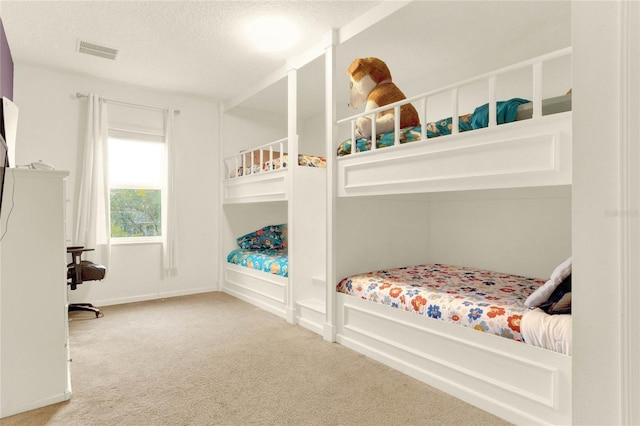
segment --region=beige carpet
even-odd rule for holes
[[[2,419],[0,425],[359,425],[463,425],[508,424],[502,420],[337,344],[327,343],[318,335],[222,293],[209,293],[155,301],[104,307],[104,318],[96,319],[87,313],[70,313],[73,395],[72,400]]]

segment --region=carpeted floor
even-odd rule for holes
[[[73,396],[71,400],[0,420],[1,426],[24,425],[361,425],[496,425],[509,424],[502,420],[337,344],[326,342],[318,335],[222,293],[207,293],[155,301],[104,307],[104,318],[97,319],[88,313],[70,313]]]

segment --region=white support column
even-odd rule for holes
[[[293,197],[295,187],[295,173],[297,168],[298,156],[297,106],[297,69],[288,70],[288,168],[287,173],[289,177],[288,182],[288,261],[289,268],[288,277],[287,313],[286,318],[288,322],[294,323],[295,319],[295,289],[293,284],[295,281],[295,259],[296,245],[295,241],[296,223],[294,212]]]
[[[640,373],[638,362],[640,355],[640,293],[637,261],[640,251],[638,245],[639,219],[636,215],[638,204],[640,158],[638,120],[640,91],[639,70],[640,43],[639,39],[640,13],[637,2],[611,1],[607,2],[572,2],[573,76],[573,164],[572,211],[573,281],[580,284],[574,287],[573,326],[573,367],[572,394],[573,424],[640,424]],[[607,282],[606,298],[602,294],[602,282]],[[592,126],[596,122],[610,123],[607,127]],[[593,51],[599,52],[599,61],[593,61]]]
[[[334,343],[336,336],[336,308],[337,298],[335,288],[337,281],[335,269],[336,253],[335,229],[336,211],[336,196],[337,192],[335,187],[337,180],[336,160],[334,143],[337,139],[336,108],[335,97],[336,53],[335,44],[337,40],[337,32],[333,31],[333,43],[327,47],[325,53],[325,143],[326,147],[325,152],[327,163],[326,219],[327,223],[326,260],[326,308],[325,323],[323,333],[323,339]],[[352,152],[355,152],[355,137],[352,141]]]
[[[622,424],[640,424],[640,366],[638,362],[640,355],[640,316],[638,309],[640,295],[640,229],[640,125],[637,119],[640,115],[640,2],[624,2],[621,6],[621,116],[621,210],[621,255],[622,283],[621,302],[622,328],[621,332],[622,352]]]

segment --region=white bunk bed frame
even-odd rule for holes
[[[237,154],[224,159],[225,177],[222,184],[223,204],[237,204],[260,203],[275,201],[285,201],[289,199],[290,187],[289,182],[292,168],[289,163],[286,167],[274,168],[274,151],[283,155],[287,150],[287,137],[249,150],[244,150]],[[292,322],[292,313],[289,307],[290,294],[289,278],[274,274],[233,264],[226,261],[226,253],[223,253],[225,257],[223,270],[222,291],[227,293]],[[264,170],[262,164],[266,161],[270,161],[271,169]],[[254,165],[255,153],[258,153],[259,163]],[[269,151],[268,158],[264,158],[264,151]],[[251,174],[245,173],[250,166]],[[240,167],[243,174],[237,174]]]
[[[571,183],[571,111],[542,116],[542,69],[545,62],[572,54],[569,47],[452,85],[340,120],[338,124],[351,122],[351,141],[355,139],[355,120],[360,117],[371,117],[375,114],[393,107],[395,114],[395,129],[399,128],[400,105],[411,103],[417,104],[422,124],[426,122],[427,99],[445,93],[451,94],[451,117],[458,117],[462,112],[458,110],[458,91],[463,87],[478,82],[486,82],[489,89],[489,127],[460,133],[455,124],[451,134],[427,139],[426,126],[422,126],[421,140],[400,145],[399,132],[395,132],[395,146],[377,149],[373,143],[370,151],[354,152],[356,143],[351,145],[352,154],[337,158],[338,196],[374,195],[501,188],[512,188],[532,186],[567,185]],[[497,125],[495,88],[498,76],[532,67],[533,110],[532,119]],[[375,134],[375,119],[372,119],[373,130]]]
[[[328,182],[320,182],[318,170],[297,166],[297,146],[295,122],[296,63],[289,72],[289,146],[273,150],[289,154],[289,167],[233,178],[227,174],[222,183],[222,204],[256,203],[297,200],[298,192],[327,191],[326,200],[328,219],[326,280],[322,274],[310,278],[314,286],[325,286],[325,300],[298,298],[292,282],[298,283],[298,269],[295,261],[297,238],[289,241],[290,275],[286,278],[225,263],[221,290],[323,335],[325,340],[337,342],[514,423],[571,424],[571,357],[528,345],[337,293],[335,287],[340,278],[335,275],[335,198],[344,197],[538,186],[571,185],[571,112],[542,116],[541,74],[543,62],[572,53],[569,48],[406,100],[418,103],[421,121],[425,123],[427,98],[447,91],[451,92],[451,117],[458,117],[458,87],[485,79],[489,86],[489,128],[459,133],[455,125],[451,135],[379,149],[334,158],[337,125],[379,112],[375,109],[340,121],[335,121],[336,46],[364,28],[360,23],[348,31],[332,32],[323,46],[326,73],[325,116]],[[495,87],[497,76],[519,67],[533,67],[533,113],[531,119],[496,126]],[[295,208],[290,201],[288,211],[290,224],[296,219]],[[402,6],[386,5],[379,18]],[[398,118],[400,102],[392,105]],[[326,206],[308,205],[308,209],[322,209]],[[250,151],[270,149],[265,145]],[[245,152],[233,157],[243,159]],[[304,187],[293,182],[306,182]]]
[[[288,151],[287,137],[248,150],[244,150],[237,154],[224,159],[225,177],[223,184],[223,203],[248,203],[274,201],[288,201],[289,188],[288,181],[290,164],[286,167],[274,168],[274,152],[281,156]],[[259,159],[258,169],[255,174],[254,171],[256,152]],[[263,171],[262,164],[268,160],[271,168]],[[248,167],[252,170],[252,174],[244,174]],[[239,168],[243,170],[243,175],[236,175]],[[265,159],[265,151],[269,152]],[[246,162],[248,156],[251,160]]]
[[[542,116],[541,71],[543,62],[572,53],[570,47],[451,86],[393,104],[398,129],[400,104],[417,101],[422,123],[426,122],[426,98],[441,93],[450,91],[452,102],[451,117],[458,117],[458,88],[472,82],[485,79],[489,86],[489,127],[460,133],[455,125],[451,135],[399,145],[397,138],[394,146],[350,154],[336,159],[336,191],[338,197],[536,186],[571,185],[571,111]],[[327,288],[330,307],[327,322],[332,325],[335,341],[492,413],[517,424],[571,424],[572,366],[571,357],[522,343],[396,309],[336,292],[335,286],[340,279],[333,271],[333,281]],[[533,67],[533,115],[531,119],[496,126],[495,80],[500,74],[524,67]],[[341,120],[337,124],[352,122],[352,141],[354,141],[354,120],[390,108],[387,106]]]
[[[306,239],[319,241],[319,233],[323,239],[325,235],[325,227],[311,221],[313,229],[302,221],[296,225],[293,217],[314,215],[325,224],[324,209],[326,186],[326,169],[298,165],[297,137],[281,139],[246,150],[223,160],[225,175],[222,184],[223,204],[241,204],[275,202],[289,202],[288,209],[289,240],[288,245],[289,268],[288,277],[277,275],[232,264],[224,261],[222,284],[223,291],[285,319],[289,322],[299,324],[317,333],[321,332],[325,318],[324,304],[301,289],[302,285],[293,286],[293,277],[305,286],[319,288],[324,292],[326,281],[323,274],[316,273],[312,276],[307,276],[305,258],[298,259],[302,267],[297,270],[292,266],[296,247],[301,250],[313,250]],[[288,153],[287,167],[274,168],[275,152],[281,156]],[[261,165],[268,160],[271,168],[263,169]],[[251,168],[252,174],[243,174],[247,167]],[[242,175],[236,174],[240,166],[243,171]],[[316,251],[324,253],[324,246]],[[257,170],[254,158],[259,161]]]

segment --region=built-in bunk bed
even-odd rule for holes
[[[222,284],[223,291],[319,333],[325,317],[324,303],[325,285],[325,241],[326,166],[323,135],[305,131],[318,119],[323,124],[322,109],[318,116],[297,106],[298,80],[305,78],[305,66],[277,73],[281,78],[276,78],[238,104],[228,107],[222,118],[225,131],[223,139],[222,213],[224,220],[222,225],[224,262]],[[314,297],[314,287],[322,292]]]
[[[397,130],[371,140],[356,138],[355,120],[393,107],[398,117],[401,102],[338,120],[333,142],[336,203],[331,229],[335,253],[328,288],[335,292],[327,322],[333,322],[336,341],[515,423],[571,424],[571,318],[570,314],[571,252],[571,48],[564,48],[415,96],[408,93],[408,100],[418,109],[422,126]],[[419,15],[420,5],[410,5],[398,14]]]

